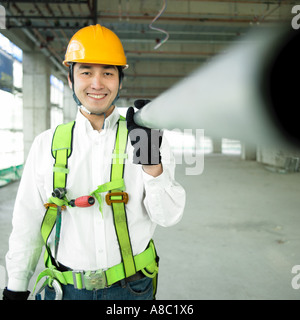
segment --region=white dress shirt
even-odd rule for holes
[[[27,159],[17,195],[13,215],[13,229],[9,242],[9,250],[6,256],[6,262],[9,280],[8,289],[15,291],[26,291],[39,259],[44,244],[41,236],[40,229],[45,212],[44,203],[48,202],[53,190],[53,167],[54,159],[51,154],[51,145],[54,130],[50,129],[37,136],[34,141]],[[125,163],[124,178],[126,188],[129,198],[126,208],[129,233],[132,246],[133,256],[143,252],[152,237],[157,224],[166,227],[176,224],[182,218],[185,202],[185,190],[174,180],[175,162],[166,139],[163,138],[161,149],[163,173],[155,178],[144,172],[142,166],[132,163],[133,149],[129,140],[127,146],[128,158]],[[97,201],[89,208],[68,207],[62,213],[61,236],[58,252],[57,260],[64,265],[76,270],[89,270],[106,269],[120,263],[121,259],[120,251],[113,221],[112,208],[106,204],[102,193],[103,204],[102,215]],[[75,127],[73,133],[73,150],[68,162],[69,173],[67,177],[67,199],[74,199],[81,196],[88,195],[100,185],[110,181],[111,161],[112,152],[114,148],[119,113],[116,107],[112,114],[105,119],[105,125],[103,130],[99,132],[93,129],[89,121],[78,111]],[[49,239],[51,251],[54,256],[55,227]]]

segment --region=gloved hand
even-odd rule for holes
[[[27,300],[29,296],[30,292],[30,291],[19,292],[15,292],[7,289],[6,287],[3,291],[3,300]]]
[[[134,148],[133,163],[137,164],[148,165],[155,165],[161,163],[161,159],[160,148],[162,141],[163,131],[144,127],[137,125],[134,121],[134,107],[129,107],[126,116],[128,133],[130,138],[131,143]],[[137,109],[140,109],[150,102],[150,100],[137,100],[133,103]]]

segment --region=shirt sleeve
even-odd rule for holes
[[[35,270],[40,257],[43,245],[43,241],[41,236],[40,229],[41,224],[45,210],[38,186],[38,182],[36,170],[36,166],[39,164],[38,160],[39,152],[44,152],[40,148],[39,139],[36,137],[30,150],[24,169],[20,183],[14,207],[12,223],[13,229],[9,239],[9,250],[6,256],[6,264],[8,275],[8,282],[7,289],[14,291],[26,291],[30,280]]]
[[[150,218],[153,222],[161,226],[166,227],[171,226],[177,223],[181,220],[184,210],[186,198],[186,194],[184,189],[175,179],[175,160],[168,142],[164,136],[163,138],[161,150],[163,173],[157,177],[153,177],[144,171],[143,170],[143,175],[145,190],[145,195],[144,204]]]

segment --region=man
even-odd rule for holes
[[[13,227],[6,259],[9,281],[4,293],[4,299],[15,300],[28,299],[28,283],[34,272],[44,245],[46,270],[39,275],[38,280],[47,278],[42,287],[45,291],[45,299],[90,300],[154,299],[158,262],[152,239],[156,225],[171,226],[181,219],[185,203],[185,191],[174,179],[175,165],[167,144],[160,131],[141,127],[134,123],[134,108],[129,108],[126,117],[130,143],[127,144],[126,122],[120,116],[115,104],[122,86],[123,72],[128,66],[122,45],[118,37],[110,30],[99,25],[82,28],[72,38],[67,49],[64,64],[69,67],[69,84],[78,107],[76,122],[60,126],[54,131],[48,130],[36,137],[27,159],[17,196],[13,216]],[[134,104],[141,109],[148,101],[140,100]]]

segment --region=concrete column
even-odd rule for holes
[[[220,138],[216,139],[218,138],[214,138],[212,139],[213,149],[213,153],[218,153],[218,154],[222,153],[222,138],[218,139]]]
[[[75,120],[76,115],[77,111],[77,107],[75,102],[73,98],[73,94],[72,91],[67,84],[64,84],[63,101],[63,109],[64,123],[67,123],[71,121]]]
[[[246,143],[241,143],[241,159],[244,160],[251,160],[255,161],[257,158],[257,149],[255,145]]]
[[[49,60],[42,53],[36,52],[23,52],[23,121],[24,143],[24,159],[26,160],[31,145],[35,137],[42,132],[50,128],[50,73]]]

